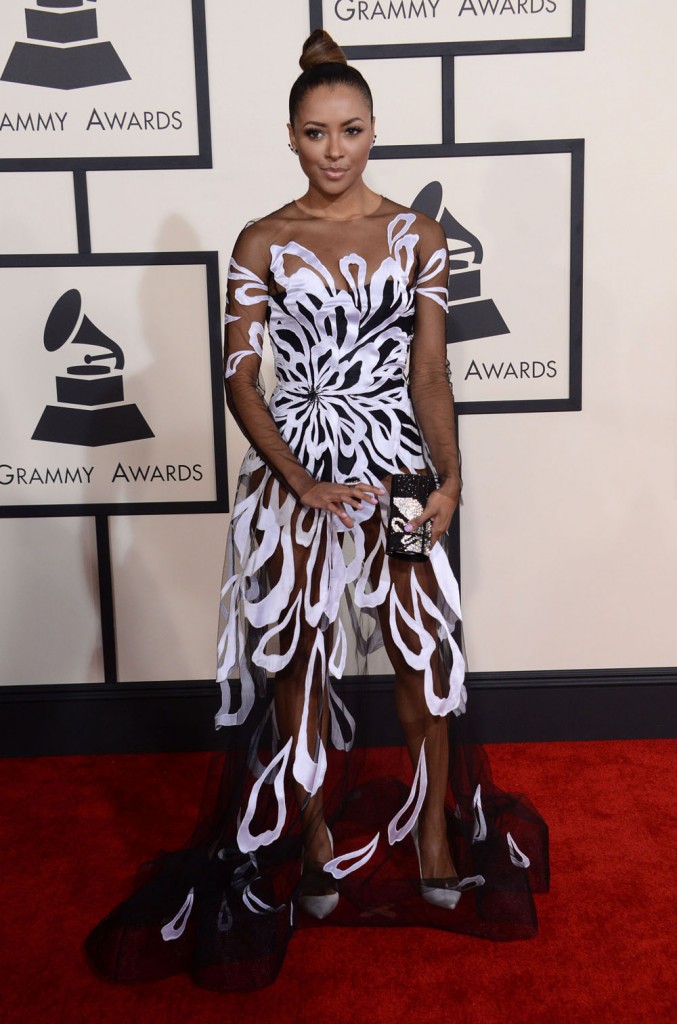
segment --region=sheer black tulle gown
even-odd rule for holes
[[[334,850],[319,879],[320,892],[338,891],[339,901],[324,922],[331,925],[434,927],[495,940],[529,938],[538,930],[533,893],[548,890],[548,827],[526,797],[497,789],[483,748],[472,740],[465,713],[464,659],[458,644],[461,606],[445,537],[433,548],[428,562],[408,563],[385,555],[389,479],[397,472],[433,472],[442,479],[455,469],[457,456],[445,345],[447,242],[435,221],[384,199],[373,215],[337,224],[308,216],[294,203],[243,229],[231,259],[226,322],[226,382],[231,406],[252,444],[243,462],[227,543],[218,649],[218,676],[224,700],[215,720],[224,751],[215,755],[196,831],[185,849],[160,855],[140,871],[135,892],[92,931],[85,944],[91,962],[105,977],[122,982],[153,980],[186,971],[198,985],[221,990],[255,990],[275,980],[294,928],[323,925],[303,909],[309,873],[302,875],[302,823],[308,840],[308,807],[324,803],[317,826],[330,828]],[[448,731],[447,834],[462,894],[453,910],[423,900],[414,836],[433,776],[431,727],[443,721]],[[344,529],[336,516],[300,503],[309,479],[380,485],[383,495],[354,513],[354,528]],[[397,704],[409,751],[400,757],[365,747],[374,731],[374,675],[390,675],[397,669]],[[258,382],[266,324],[273,350],[276,386],[267,405]]]

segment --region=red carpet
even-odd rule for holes
[[[0,761],[1,804],[0,949],[2,971],[0,1019],[4,1024],[180,1024],[288,1024],[360,1024],[364,1022],[520,1024],[542,1022],[627,1024],[677,1021],[674,973],[677,948],[674,770],[677,741],[622,741],[587,743],[518,744],[489,747],[497,783],[525,791],[550,823],[552,892],[537,898],[541,933],[532,941],[500,944],[422,929],[310,929],[295,936],[279,979],[271,988],[249,995],[220,995],[197,989],[185,978],[130,988],[115,986],[94,978],[84,960],[80,945],[89,929],[126,894],[137,865],[160,849],[182,845],[192,828],[209,757],[203,754],[50,758]]]

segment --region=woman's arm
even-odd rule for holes
[[[264,232],[255,224],[244,229],[237,240],[230,263],[227,290],[224,360],[226,398],[229,410],[252,445],[287,489],[299,497],[312,487],[315,482],[284,442],[260,391],[258,384],[264,338],[268,295],[269,253],[265,245]]]
[[[414,333],[410,355],[410,393],[414,412],[440,482],[439,489],[432,494],[424,516],[411,522],[414,529],[429,518],[433,523],[433,543],[447,530],[460,497],[461,483],[453,395],[448,373],[446,338],[448,259],[447,241],[441,228],[435,222],[426,221],[420,236],[420,268],[417,282]]]

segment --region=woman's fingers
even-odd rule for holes
[[[404,527],[404,532],[411,533],[423,526],[426,522],[435,518],[436,513],[433,511],[429,511],[427,506],[423,513],[419,516],[409,521]]]
[[[450,520],[433,514],[418,517],[405,525],[404,530],[407,533],[411,533],[418,529],[429,521],[431,525],[431,537],[430,544],[432,548],[439,539],[447,530],[450,524]]]
[[[346,497],[342,494],[339,500],[345,504],[349,504],[356,509],[362,509],[365,501],[373,505],[378,505],[379,495],[385,493],[383,489],[372,485],[360,483],[355,485],[340,485],[342,491],[348,491],[350,497]]]
[[[364,502],[374,505],[378,504],[378,495],[385,493],[382,488],[365,483],[347,484],[318,482],[300,498],[307,506],[320,509],[325,509],[336,515],[343,524],[349,528],[354,527],[354,521],[346,508],[361,510],[364,506]]]
[[[455,503],[445,496],[441,495],[437,492],[432,493],[423,512],[404,526],[405,533],[411,533],[418,529],[427,522],[431,522],[431,546],[435,544],[441,535],[447,531],[450,525],[455,507]]]
[[[339,505],[333,502],[329,502],[327,505],[327,509],[336,515],[344,525],[351,529],[354,525],[354,522],[347,511]]]
[[[374,487],[373,485],[363,484],[358,484],[354,486],[362,500],[367,500],[372,504],[378,504],[378,496],[384,494],[385,492],[382,488]]]

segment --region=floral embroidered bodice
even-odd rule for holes
[[[346,222],[329,222],[306,216],[293,204],[243,230],[230,265],[227,317],[226,382],[233,409],[257,451],[298,494],[301,490],[299,468],[316,480],[375,482],[394,472],[424,468],[426,443],[435,469],[442,475],[454,470],[456,453],[451,425],[444,327],[446,310],[447,254],[443,233],[433,221],[384,199],[376,215]],[[267,409],[256,388],[266,321],[274,356],[276,384]]]

